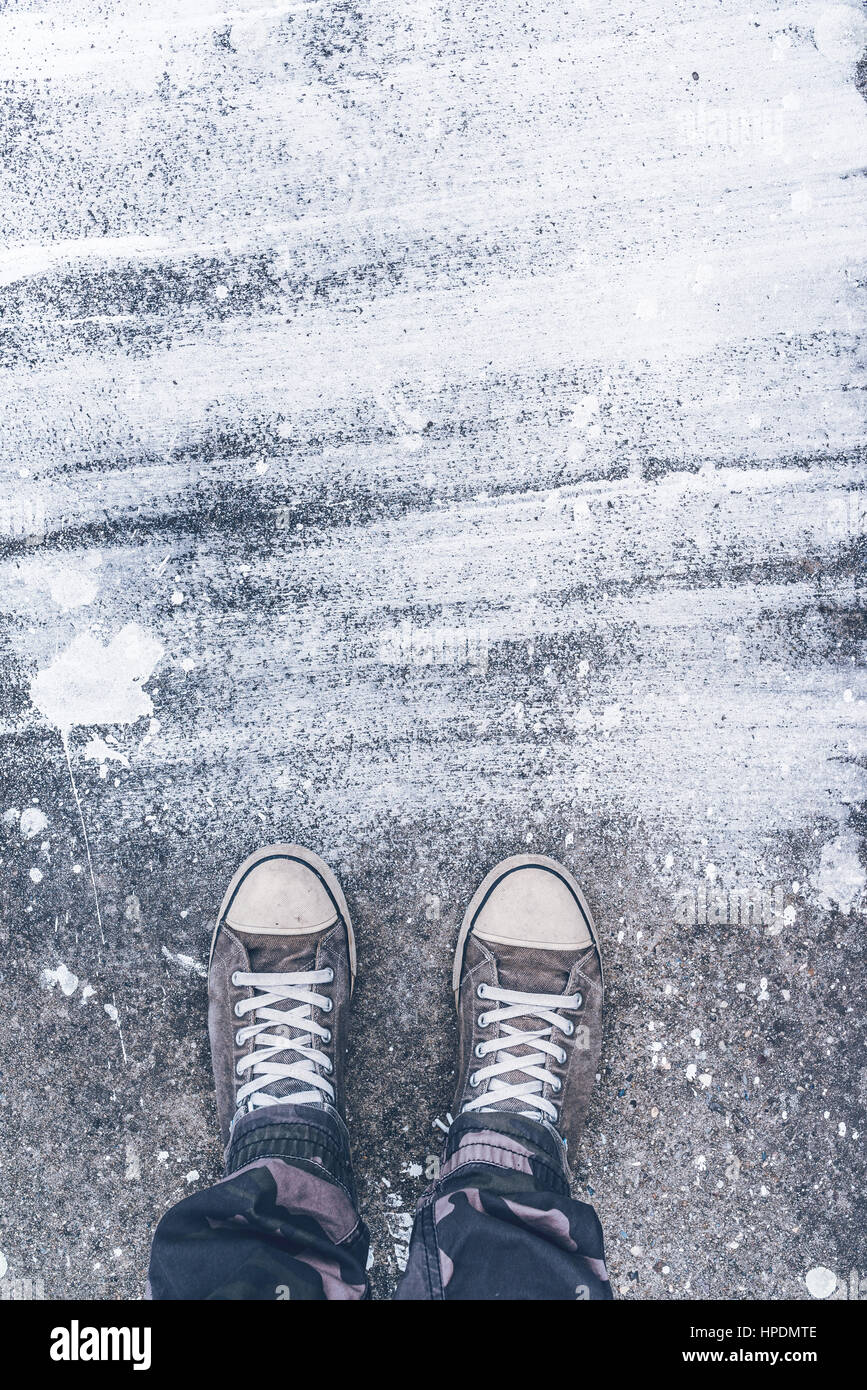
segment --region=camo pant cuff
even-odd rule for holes
[[[272,1158],[279,1159],[320,1176],[325,1176],[341,1187],[354,1203],[355,1194],[348,1133],[344,1123],[336,1112],[309,1106],[288,1104],[269,1106],[241,1117],[234,1127],[225,1158],[226,1177],[251,1164]]]
[[[459,1174],[463,1181],[467,1172],[492,1167],[533,1174],[539,1188],[563,1196],[569,1193],[568,1172],[564,1145],[559,1136],[546,1125],[516,1113],[502,1112],[486,1112],[482,1114],[467,1113],[457,1116],[447,1135],[443,1165],[440,1172],[440,1183]]]

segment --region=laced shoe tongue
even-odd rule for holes
[[[502,988],[528,993],[559,995],[566,993],[570,973],[577,956],[575,949],[553,950],[534,950],[528,947],[497,944],[496,951],[498,985]],[[497,1111],[532,1112],[534,1117],[542,1118],[541,1113],[518,1096],[492,1102],[491,1108]],[[548,1026],[530,1015],[509,1020],[509,1025],[523,1031],[531,1031]],[[508,1084],[520,1085],[531,1079],[522,1071],[503,1072],[498,1079]],[[532,1044],[517,1044],[511,1047],[506,1037],[503,1047],[518,1057],[532,1054]],[[496,1054],[491,1052],[478,1067],[496,1061]],[[560,1044],[564,1035],[555,1029],[550,1036]],[[488,1011],[497,1008],[496,1000],[486,1005]],[[547,1059],[543,1066],[554,1059]]]
[[[247,949],[250,961],[250,970],[255,973],[285,973],[315,968],[316,951],[324,933],[319,931],[302,935],[285,936],[269,933],[254,933],[235,929],[239,939]]]
[[[552,950],[533,949],[529,947],[498,944],[496,948],[497,974],[499,987],[526,993],[565,994],[570,973],[578,954],[574,949]],[[522,1021],[515,1019],[516,1026]]]
[[[322,930],[302,935],[282,936],[271,933],[255,933],[236,930],[237,934],[248,950],[251,971],[255,973],[288,973],[315,969],[317,948],[324,934]],[[277,1099],[299,1092],[298,1080],[291,1078],[274,1078],[267,1087],[267,1093]],[[290,1025],[286,1036],[298,1040],[304,1035]],[[289,1062],[295,1059],[290,1051],[275,1059]],[[304,1045],[320,1045],[318,1037],[309,1036]],[[275,1006],[288,1012],[294,1006],[291,1002]],[[252,1024],[256,1019],[248,1014],[244,1020]],[[279,1025],[270,1025],[269,1031],[274,1033]]]

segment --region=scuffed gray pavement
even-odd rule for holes
[[[151,1231],[162,1210],[221,1171],[206,1032],[205,968],[212,916],[235,865],[260,842],[295,839],[325,855],[343,880],[357,927],[360,966],[349,1064],[350,1120],[378,1296],[392,1289],[453,1087],[451,955],[464,904],[495,860],[528,847],[563,859],[581,881],[601,928],[609,990],[604,1060],[575,1183],[601,1214],[616,1293],[625,1298],[802,1298],[867,1291],[864,1191],[864,562],[864,11],[646,3],[637,9],[497,0],[483,7],[254,3],[115,6],[75,0],[0,8],[0,932],[4,1027],[0,1056],[0,1281],[30,1280],[48,1296],[139,1297]]]

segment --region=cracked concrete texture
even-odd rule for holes
[[[204,966],[213,914],[236,863],[261,842],[295,839],[320,851],[342,877],[357,928],[360,963],[349,1064],[350,1116],[362,1206],[373,1233],[375,1293],[392,1289],[453,1082],[452,948],[466,901],[497,858],[529,847],[564,859],[583,885],[601,928],[609,989],[603,1065],[574,1181],[600,1212],[616,1291],[631,1298],[808,1298],[808,1270],[864,1274],[864,619],[860,585],[864,530],[863,62],[867,25],[856,6],[622,8],[499,0],[472,14],[445,3],[298,6],[110,5],[74,0],[0,11],[3,156],[0,178],[0,936],[6,1023],[0,1054],[0,1247],[9,1277],[42,1279],[47,1296],[134,1297],[142,1292],[150,1231],[166,1206],[220,1173],[206,1031]]]

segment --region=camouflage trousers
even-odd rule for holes
[[[147,1294],[154,1299],[359,1300],[368,1296],[367,1264],[370,1235],[357,1209],[346,1128],[336,1113],[305,1106],[277,1105],[245,1115],[236,1125],[226,1155],[226,1177],[211,1188],[183,1199],[161,1219],[153,1240]],[[593,1207],[570,1197],[562,1142],[547,1126],[517,1114],[460,1115],[449,1130],[439,1175],[417,1204],[407,1266],[395,1294],[400,1300],[611,1299],[600,1224]]]

